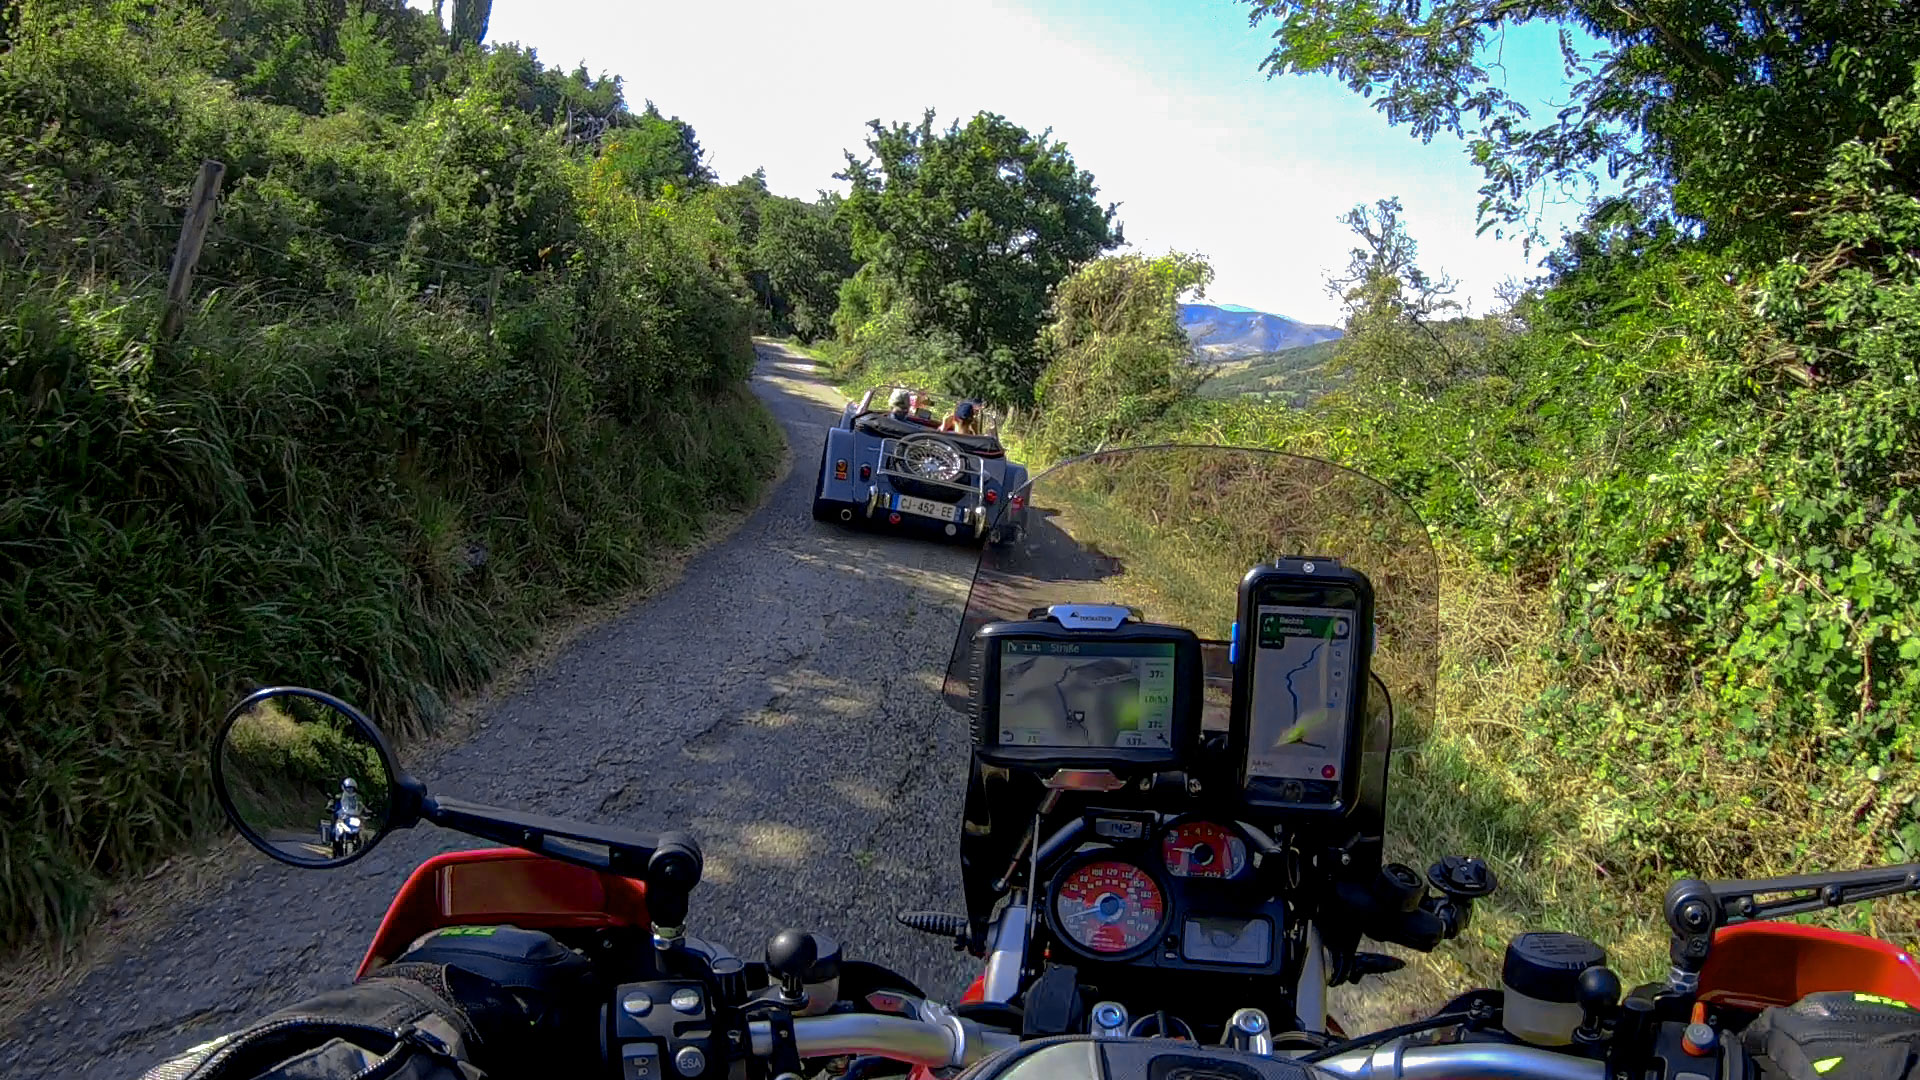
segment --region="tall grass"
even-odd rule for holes
[[[1395,749],[1388,785],[1388,857],[1423,869],[1444,854],[1477,854],[1487,859],[1502,880],[1465,935],[1426,956],[1392,948],[1411,962],[1407,971],[1336,995],[1348,1028],[1365,1029],[1413,1018],[1468,986],[1497,984],[1506,941],[1528,929],[1574,930],[1601,943],[1629,985],[1664,974],[1668,934],[1659,906],[1666,884],[1682,874],[1727,878],[1840,869],[1873,862],[1838,812],[1815,797],[1820,780],[1808,746],[1788,740],[1765,748],[1760,769],[1735,764],[1754,750],[1699,702],[1680,700],[1657,665],[1620,663],[1614,655],[1586,669],[1568,669],[1558,646],[1566,630],[1550,587],[1488,565],[1443,530],[1436,530],[1437,564],[1425,560],[1424,530],[1371,484],[1331,485],[1343,472],[1327,467],[1234,472],[1232,464],[1261,456],[1185,450],[1154,454],[1112,453],[1107,467],[1077,465],[1037,481],[1035,498],[1070,535],[1090,535],[1120,566],[1108,580],[1058,586],[1143,606],[1149,615],[1218,634],[1245,566],[1276,553],[1259,547],[1267,540],[1294,553],[1327,551],[1363,568],[1419,625],[1397,628],[1412,651],[1382,648],[1381,674],[1395,690]],[[1269,447],[1325,456],[1340,454],[1339,440],[1309,411],[1231,409],[1195,402],[1133,441]],[[1874,935],[1911,948],[1920,940],[1920,902],[1903,898],[1802,918]],[[1008,451],[1039,472],[1046,460],[1016,436]],[[1574,726],[1563,720],[1573,710],[1602,714],[1609,723]],[[1426,688],[1424,665],[1437,647],[1438,685]],[[1431,622],[1435,599],[1424,590],[1438,573],[1437,628]]]
[[[471,315],[435,313],[399,285],[368,278],[354,297],[280,306],[241,293],[216,296],[194,315],[186,338],[159,353],[145,342],[158,299],[146,288],[0,274],[0,755],[0,947],[74,932],[101,882],[137,870],[195,837],[213,818],[206,754],[213,726],[236,695],[262,682],[320,685],[356,701],[401,733],[428,728],[451,697],[478,686],[568,605],[648,583],[661,551],[691,542],[710,511],[749,501],[772,468],[780,438],[770,419],[735,378],[750,350],[743,321],[721,357],[684,356],[690,375],[636,404],[625,422],[609,418],[571,334],[542,327],[568,298],[543,293],[500,315],[493,333]]]
[[[1651,979],[1664,971],[1668,932],[1660,914],[1661,894],[1677,877],[1742,878],[1849,868],[1885,861],[1884,851],[1861,833],[1847,806],[1821,794],[1839,781],[1820,765],[1817,735],[1756,740],[1695,681],[1673,678],[1677,664],[1618,634],[1575,658],[1566,643],[1579,636],[1560,585],[1547,576],[1492,564],[1462,531],[1444,524],[1446,491],[1435,486],[1415,496],[1440,551],[1440,673],[1434,721],[1397,726],[1395,763],[1389,783],[1389,855],[1420,866],[1447,852],[1481,854],[1501,876],[1502,889],[1480,907],[1473,930],[1381,987],[1349,992],[1346,1004],[1362,1019],[1387,1022],[1469,984],[1497,981],[1505,940],[1522,929],[1578,931],[1607,946],[1624,979]],[[1369,428],[1347,415],[1216,402],[1188,402],[1155,434],[1189,441],[1273,447],[1379,468],[1365,456],[1405,432],[1404,418],[1377,415]],[[1804,917],[1807,921],[1874,934],[1909,948],[1920,942],[1920,902],[1905,898]]]

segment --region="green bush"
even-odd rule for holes
[[[1182,402],[1157,433],[1318,453],[1357,466],[1410,494],[1449,552],[1452,590],[1486,594],[1489,577],[1509,583],[1476,617],[1519,626],[1527,651],[1474,655],[1450,644],[1448,677],[1461,687],[1441,721],[1408,755],[1411,840],[1494,843],[1508,869],[1539,881],[1506,901],[1525,917],[1610,939],[1652,965],[1664,930],[1645,914],[1678,873],[1741,878],[1920,858],[1920,531],[1911,494],[1920,473],[1920,273],[1908,252],[1920,228],[1920,190],[1894,167],[1920,138],[1919,85],[1884,106],[1884,136],[1839,147],[1830,158],[1820,208],[1798,221],[1815,238],[1813,252],[1753,263],[1669,227],[1596,223],[1556,258],[1556,277],[1502,320],[1434,325],[1426,335],[1448,349],[1445,378],[1431,379],[1436,350],[1414,356],[1407,325],[1342,339],[1351,377],[1310,412],[1247,402]],[[1911,944],[1910,901],[1891,919],[1857,908],[1829,919]],[[1454,819],[1431,811],[1472,788],[1480,793]],[[1486,632],[1449,622],[1448,635],[1473,646]]]
[[[1054,289],[1051,323],[1040,333],[1039,350],[1047,363],[1034,389],[1037,420],[1028,436],[1036,451],[1051,460],[1107,445],[1143,429],[1199,384],[1192,345],[1177,319],[1177,302],[1184,293],[1203,290],[1212,277],[1211,267],[1198,257],[1172,253],[1156,258],[1134,255],[1103,257],[1086,264]]]
[[[447,696],[478,686],[556,610],[645,582],[659,550],[691,541],[709,507],[747,501],[768,469],[778,435],[742,391],[676,389],[652,398],[625,424],[593,410],[567,336],[535,333],[549,305],[537,300],[505,316],[514,328],[491,339],[464,320],[435,316],[376,288],[345,310],[266,312],[257,304],[216,302],[196,317],[176,354],[157,365],[137,337],[157,311],[152,295],[8,277],[0,280],[0,306],[10,320],[0,351],[0,466],[9,479],[0,515],[0,624],[9,628],[8,722],[0,832],[9,871],[3,918],[10,940],[72,928],[89,882],[138,866],[207,821],[206,745],[225,702],[256,683],[321,685],[359,702],[395,730],[417,731],[437,716]],[[717,406],[741,418],[735,426],[696,422]]]
[[[544,71],[523,50],[449,50],[430,16],[385,3],[297,42],[287,5],[258,0],[211,20],[197,3],[132,4],[27,0],[0,72],[0,237],[16,270],[0,270],[0,659],[0,947],[74,931],[99,883],[143,868],[211,824],[206,755],[213,727],[234,697],[260,683],[313,684],[356,701],[396,732],[420,732],[568,607],[647,583],[662,551],[694,541],[711,509],[750,501],[773,466],[779,432],[741,383],[751,366],[751,301],[714,261],[698,205],[607,182],[597,144],[555,129],[568,107],[628,123],[611,81]],[[228,164],[224,198],[200,261],[195,304],[177,341],[155,342],[162,280],[189,181],[203,156]],[[375,54],[410,67],[407,83],[372,71]]]

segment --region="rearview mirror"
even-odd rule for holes
[[[226,815],[248,841],[275,860],[307,868],[335,868],[360,858],[395,826],[396,780],[401,774],[382,735],[370,721],[351,706],[327,694],[303,688],[277,687],[252,693],[230,712],[213,745],[213,776],[216,794]]]

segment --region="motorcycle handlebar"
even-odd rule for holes
[[[902,1062],[937,1068],[971,1065],[990,1054],[1018,1045],[1018,1036],[984,1028],[974,1022],[950,1016],[940,1021],[924,1021],[895,1016],[864,1014],[842,1014],[813,1017],[796,1017],[793,1022],[796,1050],[802,1058],[871,1054]],[[751,1050],[757,1056],[770,1054],[773,1041],[772,1027],[766,1020],[749,1023]]]
[[[1408,1046],[1401,1040],[1378,1047],[1353,1050],[1317,1063],[1312,1067],[1354,1080],[1606,1080],[1604,1062],[1536,1047],[1491,1043]],[[869,1013],[794,1018],[793,1025],[798,1054],[806,1058],[869,1054],[933,1068],[968,1066],[992,1054],[1019,1045],[1019,1037],[949,1015],[933,1022]],[[769,1055],[773,1042],[772,1026],[764,1020],[748,1025],[753,1054]]]
[[[1357,1080],[1604,1080],[1607,1071],[1603,1062],[1535,1047],[1498,1043],[1468,1043],[1410,1047],[1400,1040],[1374,1048],[1355,1049],[1315,1063],[1314,1067]]]

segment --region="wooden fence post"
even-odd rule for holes
[[[183,327],[193,272],[199,258],[206,232],[212,220],[225,170],[223,162],[208,159],[203,161],[191,193],[170,270],[160,331],[161,340],[172,340]]]

